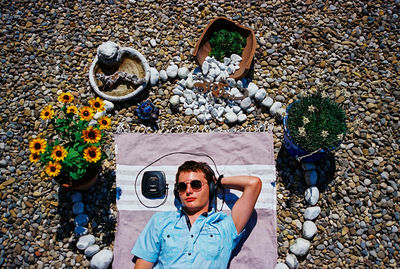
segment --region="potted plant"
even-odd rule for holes
[[[328,152],[339,146],[343,140],[347,129],[346,124],[346,114],[340,106],[328,98],[318,93],[309,96],[305,96],[291,104],[287,109],[287,114],[284,118],[283,122],[284,128],[284,144],[288,152],[298,160],[302,162],[313,162],[323,157]]]
[[[193,55],[200,66],[202,65],[206,57],[210,55],[215,48],[216,44],[221,47],[225,47],[224,50],[230,46],[229,50],[233,47],[227,43],[233,44],[229,41],[237,42],[233,45],[241,48],[235,51],[242,59],[239,67],[230,77],[236,80],[245,77],[250,70],[256,48],[256,38],[253,30],[225,17],[217,17],[211,21],[204,30],[195,47],[193,53]],[[217,39],[215,34],[219,32]],[[227,51],[228,55],[233,51]],[[222,39],[225,44],[220,43]],[[220,49],[217,49],[219,55]]]
[[[52,105],[48,105],[41,111],[40,115],[43,120],[48,121],[48,128],[43,134],[31,140],[29,144],[30,152],[30,161],[34,163],[40,162],[44,167],[44,171],[48,176],[52,177],[62,186],[78,190],[82,190],[87,189],[95,183],[100,169],[102,160],[106,158],[105,153],[101,150],[101,145],[104,141],[103,137],[104,135],[103,131],[110,128],[111,120],[103,111],[103,116],[96,121],[91,121],[95,113],[105,110],[103,101],[98,97],[89,101],[90,106],[76,107],[73,103],[74,97],[69,93],[63,93],[59,95],[58,100],[62,105],[58,110],[55,110]]]

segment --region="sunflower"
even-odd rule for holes
[[[31,140],[29,144],[30,149],[31,153],[44,153],[46,148],[47,144],[46,140],[41,138],[36,138],[32,140]]]
[[[73,98],[72,94],[68,93],[61,93],[58,98],[58,101],[66,104],[69,103],[71,103],[73,101],[74,97]]]
[[[91,146],[87,148],[83,151],[84,156],[83,156],[85,160],[89,161],[87,162],[92,162],[94,163],[101,159],[101,152],[99,148],[95,146]]]
[[[76,106],[72,105],[70,106],[68,106],[67,109],[66,113],[69,114],[77,114],[78,110]]]
[[[110,129],[111,127],[111,119],[109,117],[105,116],[104,116],[100,118],[98,122],[100,126],[100,130],[105,129]]]
[[[88,107],[89,106],[85,106],[81,108],[79,112],[79,116],[83,119],[85,120],[89,120],[93,118],[93,112],[92,108]]]
[[[56,161],[63,161],[68,154],[68,153],[63,146],[59,145],[58,145],[54,147],[51,154],[52,159]]]
[[[93,144],[99,142],[101,138],[101,134],[100,130],[96,129],[92,126],[89,126],[86,130],[82,130],[82,137],[86,143],[90,143]]]
[[[54,110],[53,112],[52,107],[53,106],[49,105],[45,107],[41,112],[41,117],[43,120],[47,120],[52,118],[54,114]]]
[[[40,157],[39,153],[31,153],[29,157],[29,160],[33,163],[37,163],[39,161]]]
[[[46,166],[45,171],[49,176],[54,177],[58,176],[61,170],[61,164],[58,162],[49,161],[48,165]]]
[[[89,103],[94,110],[99,111],[103,111],[104,109],[104,104],[103,100],[98,97],[97,97],[94,99],[89,100]]]

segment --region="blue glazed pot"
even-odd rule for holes
[[[290,136],[290,133],[287,125],[287,121],[290,109],[292,105],[291,103],[287,109],[286,113],[287,115],[283,118],[284,136],[284,145],[288,152],[288,153],[299,161],[304,163],[309,162],[314,162],[319,160],[324,157],[325,157],[328,152],[333,150],[338,147],[341,143],[341,142],[336,146],[328,150],[321,149],[318,151],[314,152],[310,152],[302,148],[294,142]]]

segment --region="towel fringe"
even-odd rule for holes
[[[174,133],[203,133],[224,132],[228,133],[237,132],[245,133],[246,132],[265,132],[269,133],[273,131],[275,125],[269,124],[266,120],[264,123],[260,123],[255,125],[249,125],[243,128],[235,126],[231,128],[224,130],[221,126],[213,129],[207,124],[202,128],[198,125],[192,126],[186,126],[178,125],[167,128],[162,122],[160,128],[156,130],[150,126],[142,125],[144,124],[138,125],[131,129],[128,122],[120,122],[116,129],[116,134],[127,133],[144,133],[148,134],[157,133],[161,134]]]

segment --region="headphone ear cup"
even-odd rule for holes
[[[212,181],[211,183],[210,181],[209,187],[210,191],[209,192],[209,200],[212,201],[214,200],[216,195],[217,189],[217,188],[216,184]]]

